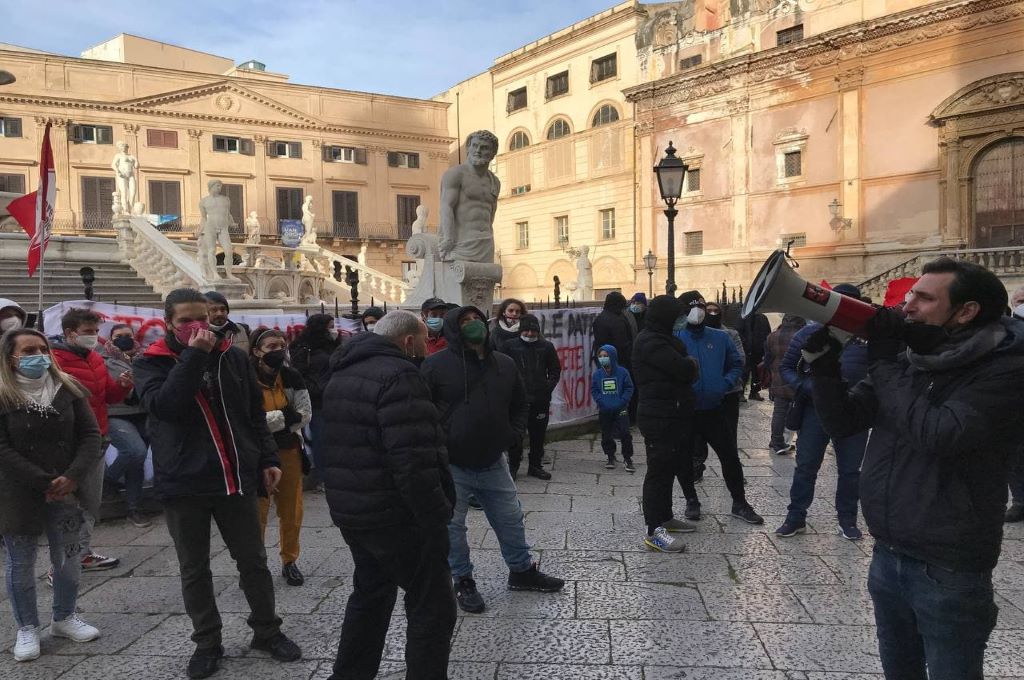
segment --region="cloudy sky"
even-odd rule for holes
[[[72,56],[119,33],[129,33],[227,57],[238,63],[254,58],[265,63],[270,71],[288,73],[292,82],[408,96],[429,97],[489,67],[495,57],[615,5],[616,0],[443,0],[431,2],[420,0],[224,0],[217,2],[143,0],[129,3],[106,0],[48,0],[41,2],[10,2],[4,7],[0,41]],[[38,13],[45,4],[45,18]]]

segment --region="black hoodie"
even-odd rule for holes
[[[684,343],[672,333],[673,325],[681,309],[679,302],[671,296],[662,295],[653,298],[647,311],[644,328],[637,337],[633,349],[632,376],[639,392],[638,424],[645,437],[677,432],[686,425],[694,410],[695,396],[692,385],[699,375],[698,364],[688,353]]]
[[[596,353],[602,345],[611,344],[617,349],[621,365],[628,369],[631,364],[631,358],[633,353],[634,331],[624,312],[629,305],[626,299],[620,292],[614,291],[606,295],[603,310],[593,322],[593,356],[596,364]]]
[[[465,347],[461,334],[461,320],[467,313],[476,312],[482,321],[486,317],[475,307],[467,306],[452,310],[446,315],[443,332],[449,347],[428,357],[423,363],[421,371],[430,388],[433,400],[439,411],[446,434],[450,464],[479,469],[493,465],[512,444],[522,439],[526,428],[527,404],[524,382],[512,359],[504,354],[491,350],[488,336],[483,340],[484,358],[480,358],[475,351]]]

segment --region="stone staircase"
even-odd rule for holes
[[[993,271],[1011,291],[1024,280],[1024,247],[1005,247],[1001,248],[937,250],[919,254],[858,284],[863,294],[878,302],[883,300],[889,281],[905,277],[915,277],[920,275],[921,267],[928,261],[944,256],[965,260],[979,264]]]
[[[162,298],[128,264],[88,261],[61,261],[48,259],[45,263],[43,301],[44,309],[65,300],[84,299],[84,288],[79,272],[80,267],[91,266],[95,272],[92,297],[95,301],[158,308],[162,308]],[[38,278],[27,276],[24,261],[0,260],[0,297],[13,299],[28,311],[35,311],[38,304]]]

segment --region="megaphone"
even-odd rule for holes
[[[766,261],[752,283],[741,314],[745,318],[757,312],[776,312],[792,314],[846,331],[863,337],[866,323],[877,314],[877,309],[871,305],[851,297],[840,294],[804,280],[790,267],[785,251],[776,250]]]

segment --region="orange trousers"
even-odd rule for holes
[[[265,532],[268,521],[271,502],[276,505],[280,535],[280,555],[282,564],[297,562],[300,551],[300,534],[303,517],[303,478],[301,457],[305,454],[299,449],[283,449],[278,451],[282,470],[282,477],[275,495],[270,498],[260,498],[259,506],[261,531],[265,542]]]

